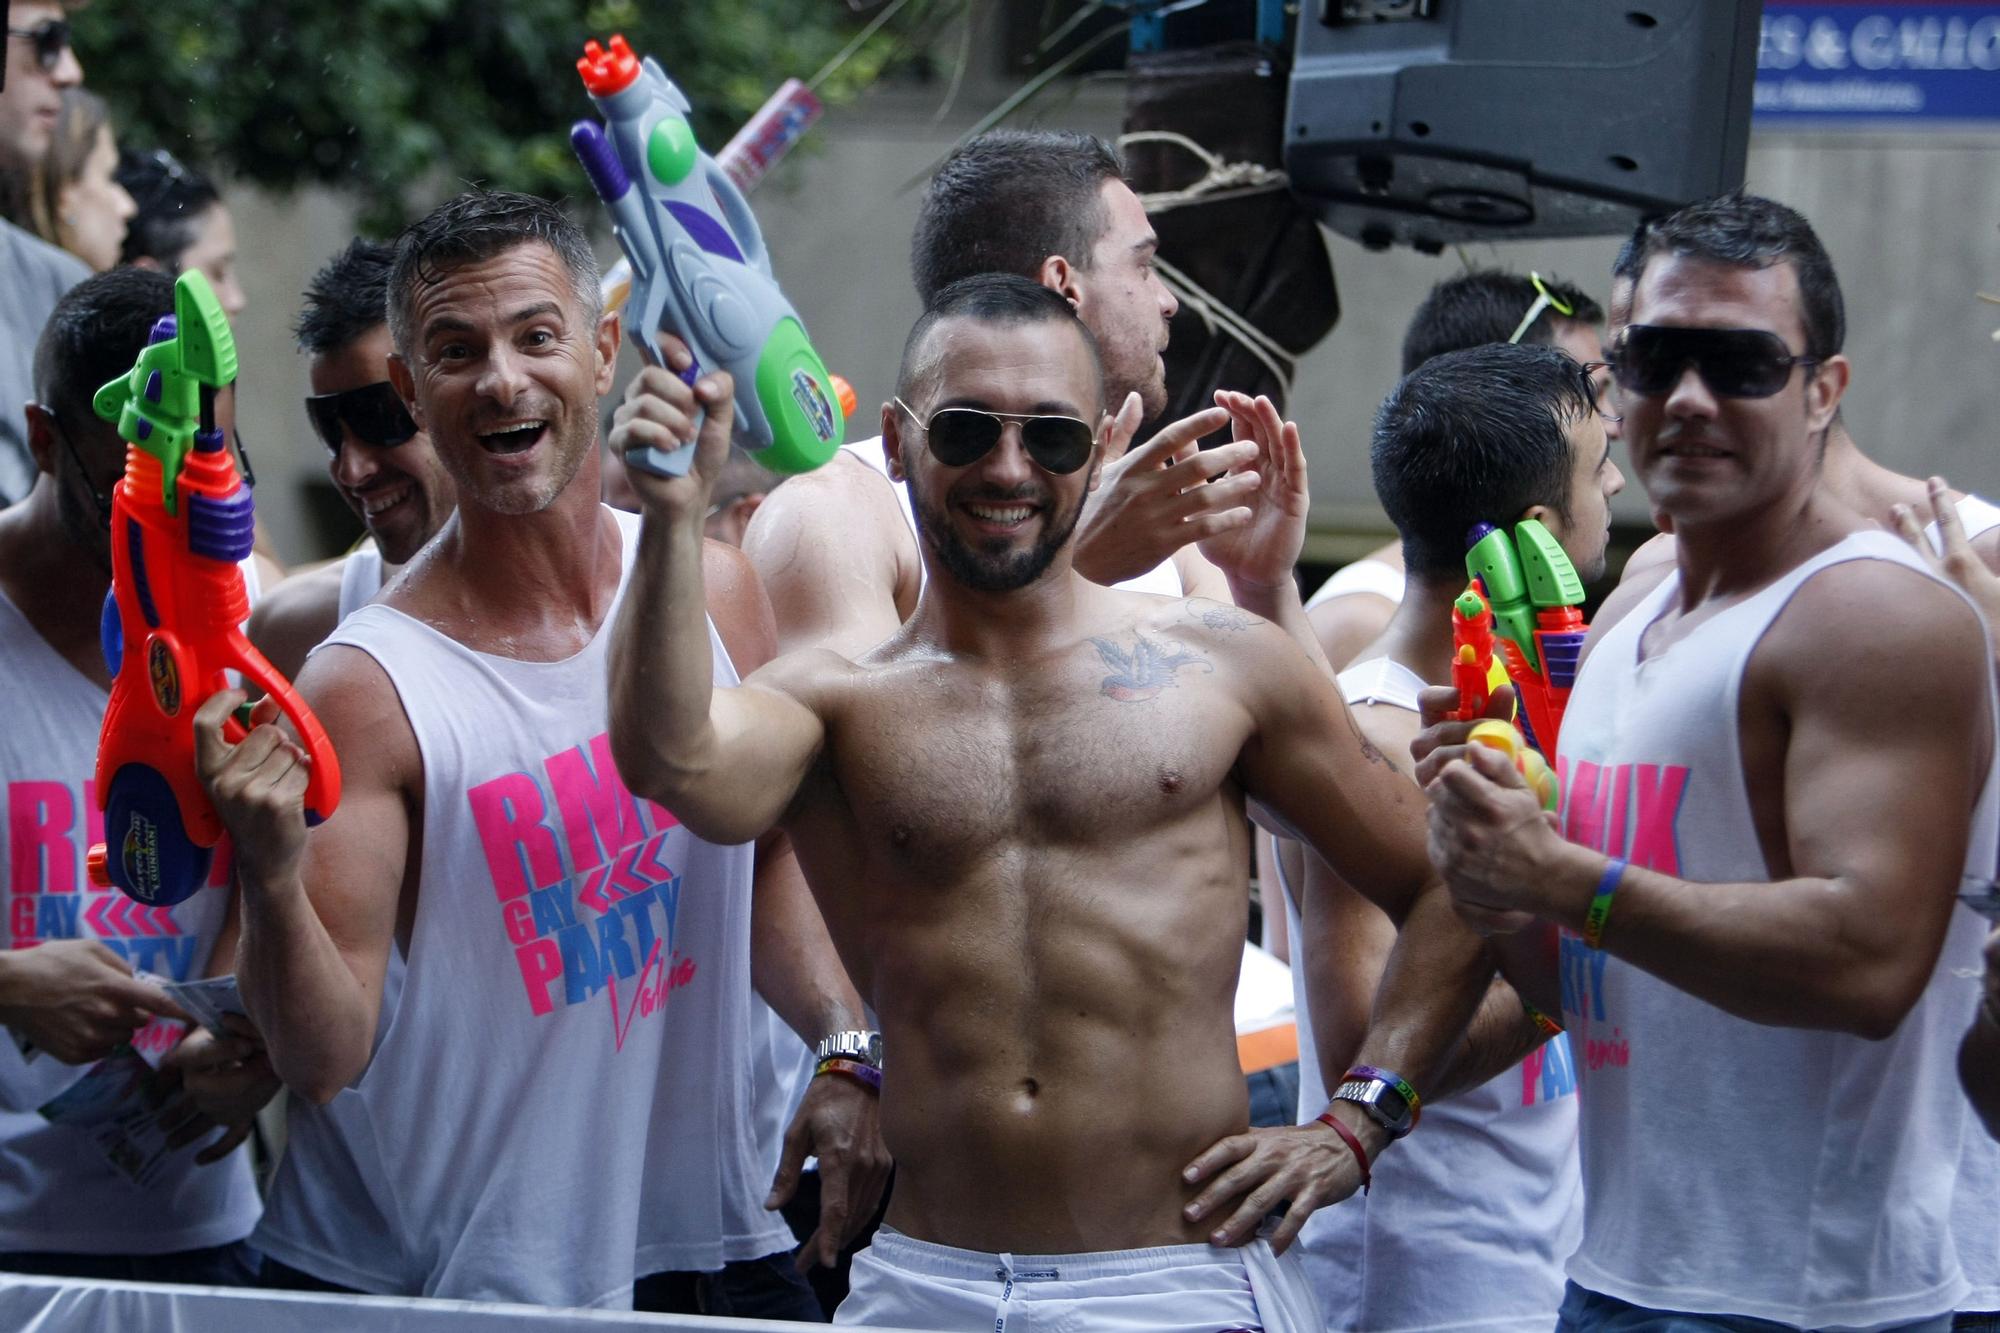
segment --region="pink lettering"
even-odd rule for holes
[[[656,939],[638,976],[632,1008],[625,1011],[622,1021],[616,978],[610,980],[611,1012],[615,1050],[621,1051],[634,1018],[650,1015],[664,1008],[672,991],[690,984],[698,967],[692,958],[682,958],[676,953],[671,965],[661,959],[663,942]]]
[[[494,779],[468,790],[467,797],[498,898],[503,902],[558,882],[565,876],[554,834],[541,822],[546,809],[540,788],[528,774],[516,772]]]
[[[1520,1066],[1522,1078],[1522,1096],[1521,1105],[1525,1107],[1536,1104],[1538,1085],[1545,1058],[1546,1046],[1542,1046],[1529,1053]]]
[[[36,909],[37,897],[31,894],[13,896],[10,901],[10,932],[12,939],[12,947],[19,948],[38,942]]]
[[[517,946],[526,946],[536,940],[537,936],[534,928],[530,903],[524,898],[515,898],[502,903],[503,923],[508,939]]]
[[[582,745],[549,757],[545,765],[569,849],[572,874],[601,865],[614,851],[644,839],[636,804],[617,772],[606,733],[592,740],[586,757]]]
[[[1628,860],[1673,876],[1680,873],[1675,825],[1691,772],[1686,766],[1639,765],[1637,775],[1637,823]]]
[[[1602,844],[1604,808],[1600,801],[1601,767],[1593,762],[1580,760],[1575,763],[1573,779],[1565,784],[1565,836],[1571,841],[1586,847],[1599,848]]]
[[[560,949],[553,940],[539,939],[516,949],[516,955],[533,1013],[538,1016],[551,1012],[553,1007],[550,992],[551,985],[562,977],[562,962]]]
[[[9,891],[14,894],[48,892],[74,892],[78,885],[78,857],[71,835],[77,816],[75,796],[68,784],[50,781],[19,781],[8,784],[9,866]]]
[[[1598,846],[1602,850],[1617,855],[1626,846],[1628,835],[1627,809],[1631,783],[1631,765],[1618,765],[1608,770],[1611,780],[1602,784],[1606,809]]]
[[[97,798],[94,778],[88,778],[84,784],[84,798],[87,845],[94,845],[105,843],[104,813]]]

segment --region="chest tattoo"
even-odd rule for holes
[[[1090,641],[1110,673],[1100,682],[1100,693],[1118,702],[1136,702],[1149,700],[1177,684],[1176,673],[1183,668],[1192,666],[1211,674],[1215,668],[1206,658],[1175,641],[1150,639],[1136,632],[1133,647],[1126,648],[1106,638],[1094,638]]]

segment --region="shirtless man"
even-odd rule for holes
[[[552,203],[519,195],[476,192],[451,200],[403,234],[389,280],[392,381],[458,485],[458,511],[383,599],[349,616],[297,679],[343,759],[344,795],[337,814],[307,834],[298,751],[276,726],[260,725],[233,747],[219,733],[236,692],[216,695],[198,713],[199,759],[209,791],[237,841],[244,902],[240,982],[279,1073],[296,1094],[323,1102],[351,1087],[381,1155],[373,1170],[396,1253],[420,1294],[586,1307],[643,1304],[684,1309],[647,1279],[667,1274],[717,1313],[809,1315],[812,1296],[791,1272],[791,1233],[770,1213],[750,1117],[751,846],[702,842],[660,807],[637,804],[611,771],[603,660],[638,526],[599,503],[596,399],[610,384],[620,325],[598,309],[598,273],[585,238]],[[873,1091],[831,1076],[808,1089],[792,1144],[841,1169],[812,1248],[830,1253],[849,1213],[865,1218],[882,1183],[862,1145],[876,1137]],[[789,978],[758,975],[759,989],[813,1038],[865,1026],[861,1005],[815,919],[800,918],[786,941]],[[768,622],[739,556],[709,545],[710,617],[690,606],[695,649],[725,684],[771,655]],[[754,850],[755,874],[804,889],[781,839]],[[377,1025],[392,950],[407,966],[393,1024]]]
[[[1358,736],[1324,673],[1285,631],[1226,605],[1120,593],[1075,574],[1070,540],[1111,423],[1090,333],[1056,292],[1017,276],[989,274],[949,286],[912,331],[882,431],[895,476],[910,486],[928,578],[914,616],[879,647],[847,657],[823,648],[787,655],[737,689],[716,689],[689,643],[703,598],[699,522],[728,441],[727,379],[710,374],[691,392],[669,371],[643,371],[619,412],[620,447],[693,439],[696,401],[707,411],[694,473],[678,481],[636,476],[646,512],[632,594],[621,608],[612,661],[615,752],[627,780],[709,837],[739,841],[781,823],[794,839],[842,956],[881,1018],[885,1046],[884,1131],[899,1166],[887,1227],[858,1259],[842,1322],[949,1329],[1111,1312],[1147,1329],[1321,1328],[1296,1270],[1275,1261],[1312,1208],[1350,1192],[1385,1133],[1358,1101],[1334,1104],[1328,1123],[1250,1132],[1229,1007],[1245,926],[1244,798],[1261,798],[1411,928],[1366,1054],[1385,1068],[1428,1069],[1471,1011],[1488,973],[1460,954],[1440,973],[1429,940],[1456,948],[1409,820],[1419,793]],[[1264,403],[1256,416],[1260,469],[1297,467],[1297,434]],[[1282,1200],[1290,1210],[1266,1242],[1252,1236]]]
[[[1113,149],[1091,136],[1067,132],[1003,130],[979,136],[948,157],[926,190],[912,246],[912,271],[919,298],[926,303],[951,282],[983,271],[1013,272],[1040,282],[1068,298],[1102,350],[1108,397],[1117,409],[1121,452],[1144,418],[1160,413],[1167,399],[1161,353],[1177,303],[1152,266],[1157,239]],[[906,487],[892,481],[880,437],[849,445],[827,466],[774,489],[748,526],[742,546],[771,596],[782,652],[816,646],[855,654],[884,640],[915,611],[924,572]],[[1227,412],[1212,408],[1167,426],[1145,444],[1107,460],[1079,524],[1075,566],[1093,580],[1169,595],[1227,596],[1221,579],[1192,543],[1248,524],[1255,480],[1224,476],[1255,458],[1255,445],[1238,442],[1199,452],[1195,442],[1227,423]]]
[[[367,540],[345,557],[288,579],[265,598],[251,618],[251,639],[286,677],[295,676],[310,650],[323,642],[343,616],[371,600],[442,526],[456,504],[455,487],[424,432],[413,423],[389,380],[390,339],[384,308],[393,246],[357,239],[313,275],[296,328],[299,350],[310,358],[308,370],[312,393],[305,405],[315,432],[330,452],[328,470],[336,489],[367,529]]]
[[[1978,617],[1915,553],[1826,492],[1820,448],[1849,377],[1838,283],[1805,219],[1771,201],[1734,195],[1692,206],[1649,227],[1638,255],[1630,321],[1613,353],[1627,444],[1651,502],[1677,534],[1675,571],[1627,614],[1601,613],[1561,731],[1561,834],[1505,765],[1461,746],[1458,725],[1434,727],[1416,745],[1432,803],[1431,849],[1466,917],[1509,936],[1509,976],[1538,1007],[1559,1006],[1580,1055],[1582,1159],[1588,1210],[1560,1328],[1737,1328],[1743,1315],[1794,1327],[1943,1328],[1966,1289],[1948,1221],[1968,1113],[1952,1075],[1953,1049],[1978,996],[1979,922],[1954,904],[1961,876],[1995,863],[1993,678]]]

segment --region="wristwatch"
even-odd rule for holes
[[[1333,1099],[1356,1103],[1381,1127],[1391,1140],[1400,1139],[1414,1127],[1415,1115],[1408,1099],[1394,1083],[1376,1077],[1350,1077],[1338,1086]]]
[[[846,1030],[833,1033],[820,1040],[815,1049],[816,1062],[837,1058],[859,1061],[879,1071],[883,1068],[882,1038],[880,1032],[869,1030]]]

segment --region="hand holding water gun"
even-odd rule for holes
[[[1536,519],[1523,519],[1511,535],[1489,524],[1476,525],[1468,536],[1467,570],[1478,580],[1493,611],[1498,653],[1520,701],[1519,718],[1527,741],[1547,757],[1556,754],[1561,723],[1587,632],[1580,609],[1585,593],[1572,564],[1556,538]]]
[[[249,607],[240,565],[254,542],[254,505],[214,416],[215,397],[237,374],[237,353],[227,321],[204,275],[192,269],[175,282],[175,314],[161,317],[132,371],[100,388],[92,405],[128,442],[125,474],[114,489],[112,511],[113,582],[101,625],[102,647],[114,681],[100,736],[96,775],[108,845],[91,848],[88,867],[94,884],[114,884],[145,904],[169,907],[202,886],[223,826],[197,775],[194,730],[196,707],[230,685],[229,669],[265,693],[292,723],[312,765],[305,797],[307,820],[316,823],[332,813],[341,795],[339,765],[320,723],[292,688],[241,632]],[[240,743],[247,731],[239,718],[225,728],[226,740]]]
[[[1474,722],[1466,741],[1498,750],[1509,759],[1546,810],[1558,809],[1559,789],[1555,776],[1544,756],[1528,746],[1513,724],[1485,717],[1494,687],[1507,681],[1494,654],[1494,613],[1475,583],[1455,601],[1453,609],[1454,649],[1451,684],[1459,693],[1458,706],[1443,715],[1450,720]]]
[[[612,37],[608,51],[591,40],[577,67],[606,124],[580,120],[572,130],[572,145],[611,216],[615,234],[632,272],[625,321],[633,342],[652,364],[662,365],[653,334],[665,329],[685,341],[694,363],[682,376],[688,382],[711,368],[730,371],[736,385],[735,420],[744,444],[758,453],[758,461],[781,473],[805,472],[826,462],[839,447],[845,420],[837,393],[801,322],[775,282],[760,230],[739,188],[697,144],[686,116],[692,105],[650,56],[641,63],[621,36]],[[633,449],[627,463],[669,477],[686,475],[694,447],[673,450]]]

